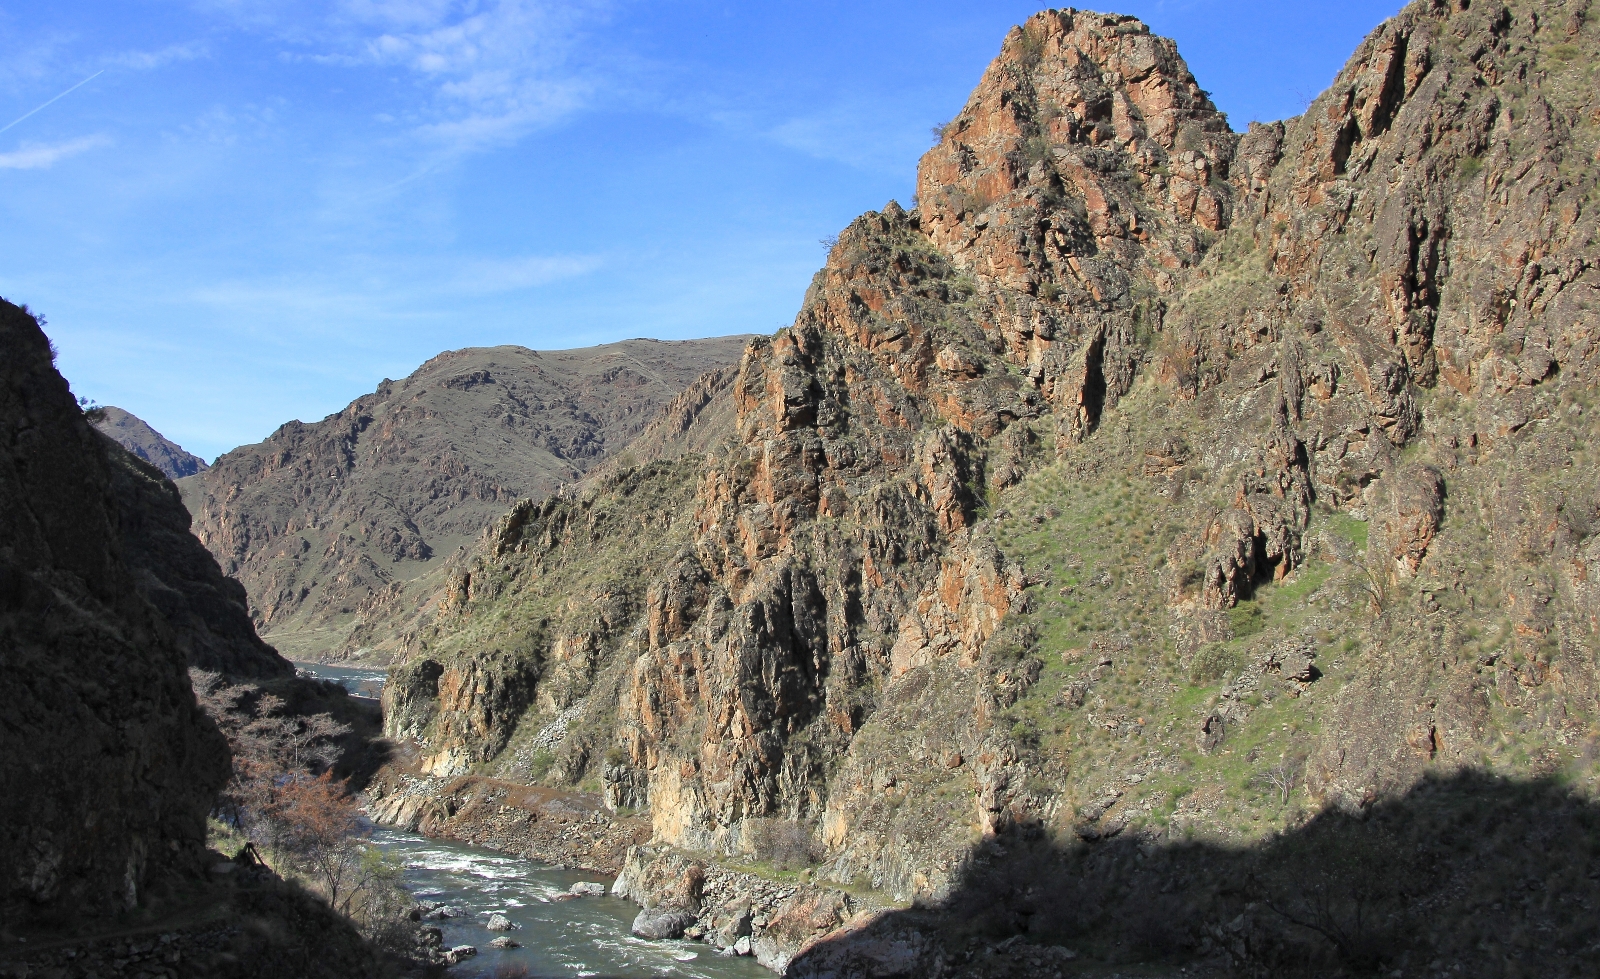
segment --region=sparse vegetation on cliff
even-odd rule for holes
[[[404,673],[393,716],[439,769],[520,775],[549,753],[546,780],[571,787],[600,776],[611,805],[649,808],[662,866],[678,851],[751,862],[773,821],[816,827],[817,878],[879,887],[926,914],[897,966],[869,935],[813,947],[814,967],[909,973],[966,952],[929,931],[970,920],[975,941],[1071,942],[1103,962],[1176,961],[1282,974],[1420,967],[1435,956],[1492,970],[1511,960],[1560,974],[1584,955],[1571,931],[1591,885],[1566,878],[1559,908],[1473,876],[1475,849],[1432,845],[1434,837],[1548,804],[1568,831],[1588,824],[1597,768],[1595,381],[1600,376],[1595,194],[1600,105],[1563,46],[1600,56],[1584,3],[1525,0],[1508,5],[1415,3],[1376,31],[1304,116],[1234,134],[1168,42],[1131,18],[1049,10],[1014,32],[960,114],[922,159],[914,212],[892,203],[842,231],[792,327],[751,346],[730,392],[727,445],[647,474],[600,473],[558,501],[520,507],[479,546]],[[1529,841],[1481,838],[1483,864],[1509,874]],[[1507,934],[1483,937],[1474,888],[1493,894]],[[1512,936],[1562,934],[1548,950]],[[1443,913],[1437,934],[1412,915]]]

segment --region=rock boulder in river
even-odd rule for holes
[[[687,912],[648,908],[640,911],[633,923],[631,930],[634,935],[651,940],[674,939],[682,937],[686,928],[696,921],[696,916]]]

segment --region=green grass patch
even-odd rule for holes
[[[1368,522],[1355,519],[1347,514],[1340,513],[1332,516],[1328,522],[1328,528],[1332,533],[1362,549],[1367,548],[1369,533]]]

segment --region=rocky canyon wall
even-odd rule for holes
[[[15,305],[0,304],[0,611],[0,665],[6,689],[0,756],[0,815],[11,837],[0,859],[0,897],[7,926],[126,910],[139,904],[148,888],[168,877],[196,871],[204,855],[206,813],[229,772],[227,744],[195,705],[179,634],[147,597],[140,563],[129,553],[130,539],[160,530],[137,527],[123,495],[128,480],[151,477],[90,427],[52,363],[54,353],[32,317]]]
[[[386,693],[391,734],[419,740],[431,771],[596,785],[614,806],[648,808],[657,843],[747,859],[756,829],[783,820],[813,834],[820,877],[921,901],[942,901],[996,847],[1040,836],[1083,847],[1119,836],[1153,846],[1199,837],[1237,846],[1304,824],[1321,812],[1359,813],[1432,775],[1559,776],[1592,793],[1597,695],[1595,389],[1600,318],[1596,201],[1600,99],[1589,72],[1600,38],[1586,3],[1421,1],[1380,26],[1302,116],[1233,133],[1169,43],[1130,18],[1058,9],[1019,26],[919,167],[917,206],[864,214],[841,233],[792,326],[750,345],[711,419],[723,434],[615,468],[541,504],[519,504],[458,565]]]

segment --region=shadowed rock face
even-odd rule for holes
[[[1039,858],[1115,839],[1144,850],[1194,836],[1223,848],[1249,845],[1328,813],[1360,814],[1430,774],[1484,768],[1508,777],[1559,771],[1593,796],[1600,689],[1595,660],[1600,511],[1594,458],[1600,271],[1595,270],[1600,97],[1584,72],[1600,52],[1600,32],[1585,3],[1415,3],[1377,29],[1305,116],[1232,134],[1171,46],[1132,19],[1073,11],[1042,12],[1011,33],[970,100],[921,162],[917,209],[891,204],[844,229],[791,327],[750,345],[724,395],[711,391],[693,449],[671,440],[695,427],[687,415],[651,434],[674,449],[648,449],[555,498],[519,505],[456,564],[415,628],[416,642],[385,694],[392,734],[418,738],[431,771],[602,783],[612,804],[650,809],[657,845],[751,857],[751,821],[781,819],[809,828],[824,854],[817,875],[931,903],[951,898],[992,850],[1043,838]]]
[[[191,519],[174,484],[152,465],[110,444],[105,447],[112,475],[112,492],[118,505],[124,557],[142,595],[162,614],[189,666],[238,678],[286,677],[293,674],[292,664],[259,638],[249,616],[245,590],[237,580],[222,574],[215,559],[190,531]]]
[[[157,432],[140,418],[116,406],[106,406],[101,409],[101,416],[93,425],[136,456],[154,466],[170,479],[174,480],[200,472],[208,468],[204,460],[186,451]]]
[[[153,881],[192,869],[204,854],[205,815],[228,773],[227,745],[195,704],[178,635],[149,599],[142,572],[129,553],[130,540],[139,537],[125,493],[130,472],[154,481],[160,476],[96,434],[52,365],[48,342],[31,316],[7,302],[0,307],[0,506],[0,669],[7,692],[0,719],[0,817],[10,837],[0,854],[0,899],[7,924],[102,914],[134,907]]]
[[[472,348],[441,354],[401,381],[390,381],[321,423],[288,422],[264,442],[225,453],[211,469],[180,482],[197,533],[228,573],[244,583],[257,626],[294,657],[318,659],[363,652],[383,658],[405,645],[386,625],[440,583],[442,563],[521,497],[539,498],[577,477],[628,441],[669,401],[704,372],[737,360],[746,337],[670,342],[635,340],[582,350],[537,352],[519,347]]]

